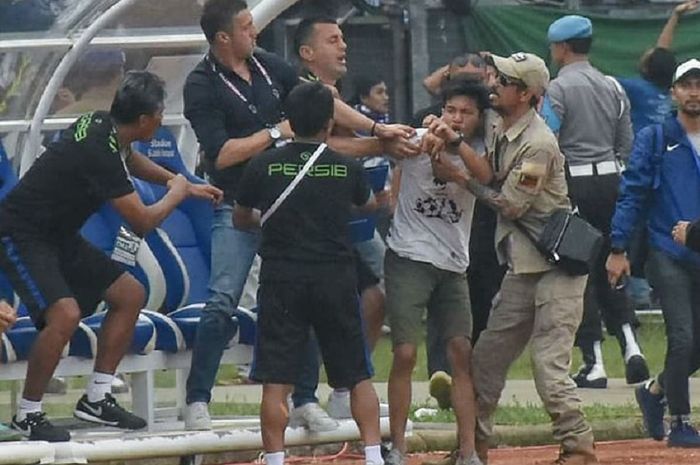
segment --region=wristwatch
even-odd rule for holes
[[[613,247],[610,249],[612,254],[618,255],[622,255],[625,254],[625,249],[620,247]]]
[[[269,135],[273,142],[276,142],[281,138],[282,134],[280,130],[277,126],[272,126],[274,127],[268,128],[268,131]]]
[[[464,138],[463,134],[459,133],[458,137],[455,139],[447,143],[447,146],[452,149],[457,149],[464,140]]]

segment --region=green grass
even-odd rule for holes
[[[501,425],[527,425],[548,424],[551,420],[541,406],[536,404],[521,404],[515,403],[497,409],[495,416],[495,423]],[[598,404],[583,407],[587,419],[592,421],[599,420],[612,420],[626,418],[632,418],[640,415],[637,405],[629,404],[620,406],[609,406]],[[259,404],[221,403],[212,403],[210,408],[213,415],[257,416],[259,412]],[[456,421],[452,410],[439,410],[433,415],[416,418],[414,412],[422,406],[414,405],[411,409],[410,418],[415,421],[438,423],[452,423]]]
[[[658,373],[662,367],[665,350],[665,339],[663,325],[659,317],[644,317],[639,332],[639,339],[650,366],[652,373]],[[497,409],[494,423],[502,425],[532,425],[549,423],[550,419],[539,404],[511,404]],[[640,416],[636,405],[611,406],[595,404],[582,407],[589,420],[610,420]],[[387,381],[392,359],[390,338],[384,336],[379,342],[373,355],[373,360],[376,374],[374,380],[380,382]],[[603,349],[607,372],[610,377],[624,377],[624,369],[617,342],[614,338],[608,337],[603,345]],[[211,405],[212,414],[224,416],[255,416],[259,414],[259,405],[229,402],[216,402]],[[528,350],[513,364],[509,373],[509,379],[530,379],[532,375]],[[411,412],[412,419],[423,422],[453,423],[455,419],[452,411],[437,411],[435,415],[416,419],[413,414],[417,409],[427,404],[413,406]],[[235,384],[240,380],[236,367],[228,365],[221,367],[217,380],[218,384]],[[425,346],[421,343],[413,379],[417,381],[427,381]],[[50,416],[58,417],[72,416],[73,405],[47,403],[45,407]],[[175,383],[174,373],[164,371],[156,374],[156,387],[173,387]],[[85,387],[86,377],[74,377],[69,380],[69,387],[76,389]],[[9,418],[9,405],[0,405],[0,418]],[[574,350],[573,370],[580,364],[580,355],[578,350]],[[6,390],[10,389],[10,382],[0,382],[0,389]]]
[[[641,326],[638,332],[639,341],[649,365],[650,371],[654,374],[661,371],[666,350],[666,340],[663,324],[659,316],[643,316]],[[603,355],[608,376],[612,378],[624,378],[624,365],[617,340],[611,336],[606,336],[603,346]],[[378,382],[387,382],[392,358],[390,341],[388,337],[384,337],[379,342],[373,354],[373,360],[375,371],[374,380]],[[511,368],[509,374],[509,379],[532,379],[532,374],[529,350],[528,349],[518,358]],[[414,381],[427,381],[427,361],[424,343],[418,349],[418,355],[413,377]],[[572,364],[572,370],[576,370],[581,363],[580,350],[574,348]]]
[[[647,359],[650,369],[653,374],[661,371],[666,350],[666,340],[663,324],[659,316],[643,316],[641,326],[638,332],[640,344]],[[372,357],[375,370],[374,380],[378,382],[384,382],[388,381],[392,358],[390,337],[386,336],[380,339]],[[612,378],[624,378],[624,367],[618,343],[614,337],[606,336],[603,346],[603,354],[606,365],[608,376]],[[509,379],[531,379],[531,364],[528,348],[513,364],[509,373]],[[418,349],[418,355],[413,377],[414,381],[427,381],[427,360],[425,350],[425,344],[421,343]],[[221,384],[234,384],[241,380],[235,366],[223,365],[219,371],[217,382]],[[156,386],[160,388],[171,387],[175,385],[175,373],[164,371],[156,374]],[[87,380],[83,377],[70,378],[70,387],[77,389],[85,386]],[[573,371],[581,364],[580,351],[574,348],[572,366]],[[9,382],[0,382],[0,389],[5,390],[10,388]],[[322,381],[325,381],[325,374],[322,374]]]
[[[494,417],[495,424],[512,426],[546,424],[552,422],[541,405],[528,403],[520,404],[516,403],[505,406],[499,406]],[[639,409],[635,404],[629,404],[618,406],[612,406],[597,404],[582,407],[588,421],[603,420],[613,420],[640,416]],[[452,410],[439,410],[433,415],[416,418],[414,413],[421,406],[412,406],[410,416],[413,421],[440,423],[454,423],[456,419]]]

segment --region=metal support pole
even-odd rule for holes
[[[20,177],[26,172],[38,156],[40,147],[41,125],[48,112],[56,94],[64,79],[74,64],[95,37],[110,21],[139,0],[119,0],[108,9],[94,22],[87,28],[69,51],[64,56],[51,77],[41,97],[34,114],[26,143],[23,150],[20,165]]]
[[[413,105],[412,112],[430,105],[430,98],[422,84],[423,80],[430,73],[428,51],[428,26],[427,21],[428,17],[426,9],[425,0],[409,0],[410,23],[411,39],[411,64],[412,74],[411,78],[412,100]]]
[[[402,8],[397,8],[389,17],[389,23],[391,28],[393,57],[392,64],[392,72],[394,79],[394,118],[398,121],[409,121],[411,118],[410,106],[411,96],[411,79],[407,72],[408,66],[408,53],[406,39],[406,28],[404,22],[404,16],[405,10]]]

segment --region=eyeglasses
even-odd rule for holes
[[[527,87],[525,83],[521,80],[509,77],[504,74],[499,74],[498,78],[499,80],[500,85],[504,87],[511,86],[516,86],[524,88]]]

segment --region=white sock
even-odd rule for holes
[[[111,393],[111,387],[114,376],[113,374],[102,373],[98,372],[93,372],[87,386],[86,392],[89,402],[98,402],[104,399],[106,394]]]
[[[266,465],[284,465],[285,451],[279,451],[281,452],[267,453],[264,454],[264,458]]]
[[[332,397],[336,398],[340,398],[349,396],[350,394],[350,390],[345,388],[335,388],[337,389],[333,389],[332,394],[331,392]]]
[[[383,465],[384,461],[381,455],[381,445],[375,445],[371,446],[365,446],[365,461],[366,465]]]
[[[651,394],[656,395],[661,395],[664,393],[660,383],[659,382],[657,378],[651,378],[645,385],[647,389],[648,389]]]
[[[632,356],[642,355],[639,345],[638,345],[630,324],[626,323],[627,324],[622,325],[622,329],[625,340],[625,352],[624,356],[625,362],[626,364]]]
[[[28,413],[41,412],[42,410],[42,401],[33,401],[23,398],[22,397],[19,404],[19,408],[16,414],[16,418],[18,422],[24,421]]]
[[[594,341],[593,346],[595,358],[595,364],[601,366],[599,367],[604,368],[604,364],[602,354],[601,341]]]

